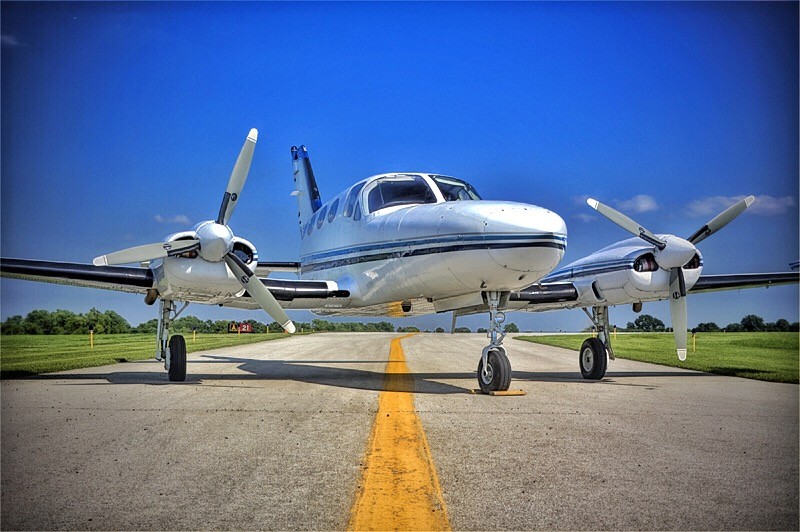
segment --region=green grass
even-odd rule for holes
[[[687,361],[679,362],[675,351],[673,335],[669,333],[645,333],[619,334],[611,341],[616,357],[725,375],[777,382],[798,383],[799,335],[795,332],[755,332],[751,333],[698,333],[696,339],[696,353],[692,349],[692,341],[689,335]],[[565,348],[577,351],[588,336],[584,333],[579,335],[519,336],[515,339]]]
[[[94,350],[90,348],[88,335],[12,335],[0,336],[0,378],[12,378],[73,369],[104,365],[113,363],[154,358],[156,339],[154,334],[114,334],[112,335],[94,335]],[[287,337],[284,333],[266,334],[198,334],[196,341],[192,342],[192,333],[184,334],[188,353],[198,351],[259,342]]]

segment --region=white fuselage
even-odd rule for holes
[[[337,301],[334,308],[351,308],[424,299],[432,301],[485,291],[513,291],[530,285],[551,271],[563,257],[566,245],[566,227],[559,215],[540,207],[519,203],[476,200],[446,201],[436,184],[427,174],[412,174],[425,180],[435,196],[435,203],[386,206],[370,212],[371,184],[383,176],[375,176],[355,185],[357,201],[349,216],[343,212],[349,190],[335,197],[316,212],[326,214],[321,224],[317,216],[304,226],[301,248],[301,277],[305,279],[324,279],[336,281],[340,289],[348,290],[352,296],[346,301]],[[338,205],[334,217],[329,216],[333,205]]]

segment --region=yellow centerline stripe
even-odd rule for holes
[[[414,407],[413,388],[413,378],[406,363],[400,340],[412,335],[392,339],[383,390],[380,394],[378,409],[372,429],[358,494],[351,511],[348,530],[450,530],[449,521],[438,478],[423,427]]]

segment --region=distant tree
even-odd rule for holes
[[[485,328],[483,328],[481,327],[476,330],[477,333],[486,333],[489,331]]]
[[[4,322],[0,326],[0,333],[4,335],[12,335],[25,334],[24,321],[23,317],[20,315],[15,315],[10,317]]]
[[[743,331],[748,332],[761,331],[765,331],[765,325],[764,321],[762,317],[755,315],[751,314],[742,318],[740,323]]]
[[[507,324],[504,328],[504,332],[509,333],[516,333],[520,332],[519,329],[516,324],[512,322],[512,323]]]
[[[740,332],[742,331],[742,327],[741,323],[729,323],[724,329],[725,332]]]
[[[790,325],[789,330],[789,331],[794,332],[800,332],[800,322],[794,322]]]
[[[698,332],[718,332],[720,329],[716,323],[712,322],[705,323],[699,323],[695,330]]]
[[[407,326],[405,327],[399,327],[397,328],[397,332],[405,333],[409,333],[420,332],[420,329],[414,326]]]
[[[113,334],[123,334],[131,332],[131,325],[119,314],[111,310],[108,310],[103,313],[104,323],[106,329],[106,333]]]
[[[791,324],[785,319],[779,319],[775,322],[774,326],[775,330],[781,332],[787,332],[791,330]]]
[[[467,327],[458,327],[454,329],[455,334],[456,333],[471,333],[471,329],[470,329]]]
[[[158,319],[152,319],[147,321],[140,324],[131,330],[133,331],[131,332],[140,333],[155,334],[157,331],[158,323]]]
[[[635,330],[635,324],[632,322],[627,322],[627,324],[625,328],[625,330],[629,330],[630,331]]]
[[[44,310],[34,310],[27,314],[24,320],[24,326],[25,334],[53,334],[54,323],[49,312]]]
[[[665,330],[665,325],[661,320],[648,314],[643,314],[634,320],[634,326],[635,330],[653,332],[651,331],[661,332]]]
[[[433,332],[438,333],[443,333],[446,331],[441,327],[436,327],[435,331]]]

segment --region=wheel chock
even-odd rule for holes
[[[520,389],[520,390],[493,391],[488,393],[488,395],[495,396],[523,396],[527,395],[526,392]],[[480,389],[471,389],[470,392],[472,394],[484,394]]]

